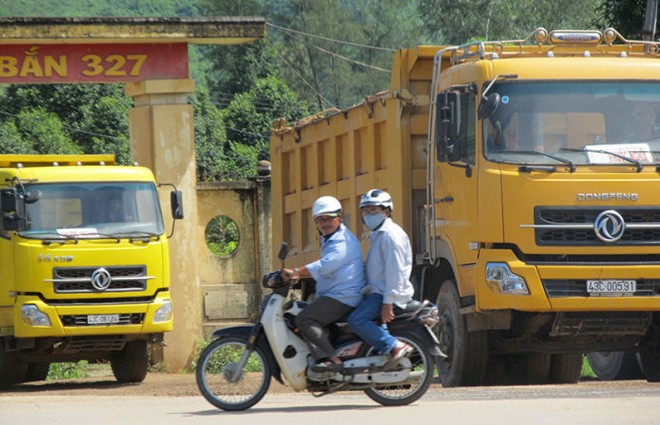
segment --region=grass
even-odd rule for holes
[[[594,380],[598,379],[596,375],[593,371],[590,365],[586,356],[584,356],[583,361],[583,363],[581,375],[581,379]]]

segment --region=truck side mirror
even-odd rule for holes
[[[17,207],[17,199],[18,195],[15,188],[0,189],[0,211],[3,213],[11,213],[16,211]]]
[[[178,190],[173,190],[170,195],[171,207],[171,211],[172,217],[176,220],[185,218],[184,217],[183,205],[182,198],[182,192]]]
[[[436,142],[437,158],[440,162],[451,161],[456,161],[455,155],[451,139],[459,135],[461,125],[460,102],[460,93],[455,91],[448,91],[450,92],[439,93],[436,98],[436,106],[435,127],[436,131],[435,138]]]
[[[26,193],[23,197],[24,200],[26,204],[32,204],[36,202],[40,199],[42,194],[40,190],[31,190]]]
[[[496,111],[500,103],[500,95],[497,93],[492,93],[487,96],[482,96],[481,101],[478,108],[478,118],[481,120],[488,118]]]
[[[3,230],[8,231],[19,231],[23,230],[27,228],[27,224],[26,219],[18,216],[18,214],[13,213],[9,213],[2,216],[2,226]]]

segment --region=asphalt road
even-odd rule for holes
[[[512,425],[629,424],[660,424],[660,384],[650,384],[644,381],[621,381],[617,382],[582,382],[576,385],[453,388],[447,389],[435,384],[420,401],[404,407],[382,407],[359,392],[334,394],[318,398],[307,393],[271,392],[256,406],[244,412],[224,412],[215,408],[199,395],[161,395],[144,391],[140,396],[140,386],[123,387],[131,390],[121,392],[122,386],[106,384],[110,390],[105,393],[94,383],[76,383],[74,389],[51,384],[0,394],[0,425],[84,425],[149,424],[168,425],[195,424],[232,425],[236,424],[263,425],[289,424],[296,425],[380,424],[444,424],[459,423],[463,424]]]

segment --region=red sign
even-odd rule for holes
[[[172,79],[189,78],[188,61],[188,51],[186,42],[172,44],[55,44],[33,45],[0,45],[0,83],[73,83],[122,82],[137,81],[149,79]]]

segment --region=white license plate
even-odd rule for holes
[[[587,291],[592,296],[621,296],[634,293],[636,290],[636,280],[587,280]]]
[[[111,324],[119,323],[120,319],[119,314],[108,314],[104,315],[88,315],[87,320],[88,324],[92,325],[96,325]]]

